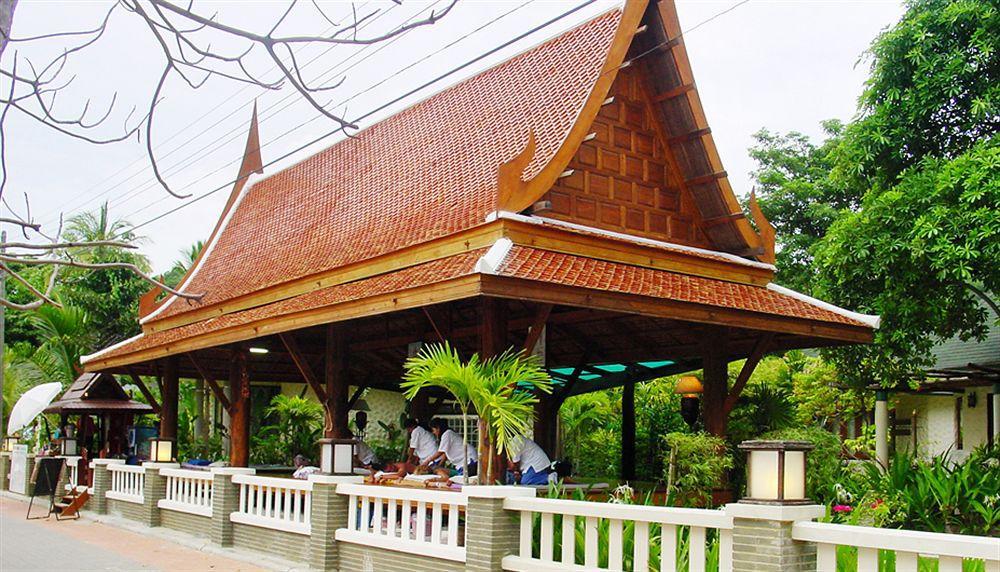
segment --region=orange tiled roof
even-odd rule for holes
[[[527,145],[529,130],[535,135],[537,149],[523,176],[530,179],[546,165],[567,136],[602,69],[623,12],[616,9],[417,104],[293,166],[251,185],[242,198],[184,290],[205,293],[199,304],[172,300],[148,320],[156,320],[230,299],[288,281],[357,262],[479,225],[497,206],[498,167],[518,155]]]
[[[866,327],[870,326],[858,320],[768,288],[640,267],[514,245],[497,270],[498,275],[584,288],[622,293],[788,317]]]

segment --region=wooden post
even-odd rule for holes
[[[558,419],[558,411],[563,401],[558,396],[547,394],[538,394],[539,401],[535,405],[534,440],[551,458],[556,458],[558,445],[557,441]]]
[[[230,371],[231,408],[230,415],[230,467],[248,467],[249,461],[250,418],[251,411],[250,392],[250,383],[247,348],[241,344],[233,347]]]
[[[179,390],[178,363],[177,356],[167,356],[164,361],[162,384],[159,437],[165,439],[177,439]]]
[[[501,353],[507,348],[506,341],[507,325],[504,305],[502,300],[490,297],[482,297],[480,305],[480,349],[479,353],[481,359],[487,359]],[[505,470],[505,460],[496,451],[494,445],[489,438],[488,429],[480,418],[479,429],[479,451],[480,455],[479,470],[481,471],[480,484],[491,485],[501,480]]]
[[[328,324],[326,332],[325,368],[324,374],[327,402],[325,406],[332,420],[331,425],[325,428],[324,436],[328,438],[346,438],[348,430],[348,392],[349,388],[346,373],[346,345],[343,333],[343,329],[336,324]]]
[[[711,434],[722,437],[726,436],[728,416],[725,407],[729,391],[728,382],[728,356],[727,352],[728,334],[724,328],[709,327],[704,330],[702,339],[703,381],[704,392],[702,402],[702,416],[705,430]]]
[[[626,480],[634,480],[636,476],[636,460],[635,456],[636,446],[635,388],[634,382],[627,381],[623,387],[622,402],[621,467],[621,479]]]

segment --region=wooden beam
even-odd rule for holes
[[[774,332],[765,332],[759,337],[736,379],[726,398],[724,406],[725,414],[728,415],[732,410],[757,365],[763,357],[775,336]]]
[[[217,383],[213,376],[202,365],[195,357],[192,353],[186,354],[200,377],[204,380],[226,412],[232,414],[232,404],[221,387]]]
[[[728,176],[726,171],[720,171],[684,180],[685,186],[692,186],[709,183],[719,179],[725,178]]]
[[[708,326],[703,329],[701,337],[702,350],[703,382],[704,391],[702,395],[702,418],[705,430],[712,435],[722,437],[726,435],[728,416],[725,407],[728,391],[728,332],[726,328]]]
[[[232,396],[232,409],[230,413],[230,466],[237,467],[245,467],[249,466],[250,424],[251,407],[250,396],[250,376],[246,344],[238,344],[233,348],[230,372],[230,385]]]
[[[140,377],[136,373],[132,372],[130,367],[128,374],[134,385],[136,385],[140,391],[147,400],[148,403],[153,407],[154,413],[159,414],[161,409],[159,404]]]
[[[635,400],[635,383],[626,382],[623,387],[622,400],[621,449],[621,479],[626,480],[634,480],[636,476],[636,423]]]
[[[717,226],[735,221],[745,217],[743,211],[715,217],[702,220],[702,226],[706,228]]]
[[[353,408],[364,393],[368,388],[367,384],[360,384],[348,401],[348,411]]]
[[[309,386],[313,389],[321,403],[327,402],[327,394],[312,369],[305,356],[302,352],[292,332],[280,333],[279,338],[287,350],[293,362]]]
[[[166,357],[164,364],[161,393],[159,437],[165,439],[171,439],[176,440],[178,436],[179,383],[178,362],[177,355]]]
[[[691,132],[680,135],[669,137],[666,142],[671,145],[686,142],[700,138],[711,133],[711,127],[706,127]]]
[[[547,321],[554,305],[552,304],[541,304],[538,308],[532,324],[529,329],[523,348],[526,355],[532,354],[544,330]]]
[[[325,429],[325,436],[329,438],[346,438],[348,430],[348,381],[346,377],[346,347],[343,324],[327,324],[326,331],[325,370],[326,408],[333,424]]]
[[[668,99],[672,99],[685,94],[695,89],[695,84],[686,84],[680,85],[665,92],[653,95],[652,98],[655,102],[663,101]]]
[[[432,315],[430,310],[426,306],[421,308],[424,314],[431,326],[435,334],[440,342],[444,343],[448,341]]]

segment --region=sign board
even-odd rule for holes
[[[18,444],[13,447],[11,454],[10,483],[10,491],[21,494],[27,494],[28,468],[28,446],[25,444]]]

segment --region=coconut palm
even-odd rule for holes
[[[551,392],[551,380],[536,356],[508,350],[497,356],[483,360],[475,353],[467,362],[461,359],[457,351],[447,343],[427,345],[416,356],[406,360],[403,387],[406,398],[411,399],[423,388],[438,387],[446,390],[454,397],[463,417],[463,441],[467,442],[467,416],[473,408],[480,417],[481,433],[487,435],[486,443],[480,442],[479,459],[486,459],[485,482],[492,482],[495,477],[493,463],[494,452],[503,453],[528,430],[533,419],[534,405],[538,400],[534,393],[540,391]],[[463,466],[463,475],[467,475],[467,466]]]
[[[29,318],[30,323],[34,326],[43,342],[32,357],[32,361],[54,380],[66,383],[73,381],[81,372],[80,357],[91,349],[94,337],[89,324],[88,314],[81,308],[64,303],[62,307],[46,306],[37,309]]]
[[[198,240],[180,251],[181,257],[175,261],[172,267],[163,275],[163,281],[167,284],[173,287],[178,286],[181,280],[188,271],[194,264],[203,249],[205,244],[203,240]]]

